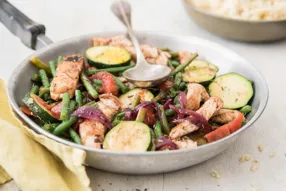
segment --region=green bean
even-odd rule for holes
[[[50,70],[49,66],[48,66],[45,64],[38,58],[34,56],[35,57],[32,57],[30,61],[33,63],[31,64],[33,64],[40,69],[46,70],[45,71],[49,74],[51,74],[51,70]]]
[[[57,65],[59,65],[63,59],[63,56],[59,56],[57,59]]]
[[[160,121],[157,121],[154,126],[154,129],[155,137],[158,138],[162,136],[163,136],[163,134],[161,126]]]
[[[178,72],[182,72],[186,67],[190,65],[192,61],[198,57],[198,54],[196,53],[193,55],[192,56],[186,63],[182,64],[181,64],[170,74],[173,76],[175,76]]]
[[[81,107],[83,105],[82,94],[80,90],[76,90],[75,93],[75,99],[78,106]]]
[[[116,118],[121,119],[126,115],[124,114],[126,113],[122,112],[118,114],[117,113]]]
[[[161,51],[164,51],[169,52],[171,50],[168,48],[160,48]]]
[[[165,112],[165,115],[169,117],[172,116],[174,116],[176,112],[175,111],[171,109],[167,109]]]
[[[174,60],[171,61],[172,66],[176,67],[180,65],[180,63],[178,61]]]
[[[34,82],[41,82],[41,78],[39,74],[35,73],[32,77],[31,80]]]
[[[169,93],[171,97],[176,97],[178,95],[178,91],[173,87],[169,89]]]
[[[56,75],[56,69],[55,62],[54,61],[50,61],[49,64],[50,69],[53,77],[57,76]]]
[[[171,69],[173,66],[171,60],[168,60],[168,65]]]
[[[161,91],[157,96],[152,99],[152,101],[157,102],[158,102],[166,97],[168,95],[166,93]]]
[[[93,82],[94,84],[102,86],[100,85],[102,85],[102,81],[97,79],[94,79]]]
[[[157,106],[159,107],[161,114],[160,118],[161,122],[162,130],[165,134],[169,135],[170,131],[170,129],[165,113],[164,109],[162,105]]]
[[[69,104],[69,116],[72,114],[75,109],[77,104],[76,101],[72,100],[71,100]]]
[[[69,130],[69,134],[73,141],[78,144],[82,144],[81,141],[80,137],[79,136],[76,131],[74,131],[71,127]]]
[[[112,68],[98,69],[88,69],[87,71],[87,75],[91,75],[96,73],[99,72],[106,71],[104,72],[115,73],[122,72],[126,70],[134,67],[133,65],[129,65],[129,66],[116,67]]]
[[[43,86],[47,88],[51,87],[50,86],[50,84],[46,71],[42,69],[40,69],[39,72],[42,82]]]
[[[82,72],[81,71],[80,77],[82,82],[90,95],[95,99],[98,97],[98,93],[92,85],[90,81],[86,75]]]
[[[39,91],[39,86],[35,85],[33,85],[30,91],[30,93],[37,94]]]
[[[112,121],[112,126],[116,126],[117,125],[121,122],[125,115],[125,114],[126,113],[122,112],[118,114],[114,117],[113,123]]]
[[[156,149],[155,137],[155,133],[154,133],[153,129],[149,128],[150,130],[151,137],[151,141],[150,145],[148,149],[148,151],[155,151]]]
[[[244,107],[240,109],[240,112],[244,114],[245,116],[250,112],[252,111],[252,107],[249,105],[248,105],[244,106]]]
[[[58,123],[54,123],[52,124],[45,124],[43,127],[43,129],[51,133],[53,132],[55,128],[59,125]]]
[[[69,112],[70,97],[69,93],[64,93],[62,99],[62,105],[60,117],[61,120],[68,120],[69,114],[68,116]]]
[[[53,134],[58,136],[65,132],[77,121],[78,117],[74,117],[76,116],[72,117],[69,120],[65,121],[64,121],[60,124],[54,129]]]
[[[129,88],[116,77],[113,75],[115,82],[116,80],[117,85],[122,93],[127,93],[125,92],[129,91]]]
[[[179,56],[178,52],[169,52],[172,58],[177,58]]]
[[[51,99],[50,95],[48,94],[44,94],[43,99],[45,101],[47,101]]]
[[[175,89],[179,89],[180,84],[182,80],[182,74],[183,73],[179,72],[175,75],[174,83],[174,87]]]
[[[185,90],[187,87],[187,83],[183,81],[182,81],[179,86],[179,90]]]
[[[39,96],[41,97],[46,94],[50,92],[50,88],[41,87],[39,90]]]
[[[83,106],[90,106],[96,103],[95,101],[92,101],[87,103]]]
[[[138,115],[137,113],[136,121],[141,122],[143,122],[145,117],[146,111],[148,111],[144,108],[142,106],[139,110]]]

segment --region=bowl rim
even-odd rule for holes
[[[260,20],[262,21],[256,20],[251,20],[241,19],[237,19],[230,17],[225,17],[220,15],[205,11],[204,10],[197,7],[190,2],[189,1],[191,0],[182,0],[184,4],[195,11],[199,13],[207,16],[217,18],[215,19],[220,19],[226,21],[242,23],[247,24],[267,24],[286,23],[286,17],[285,19],[277,20]]]
[[[230,139],[240,134],[258,120],[264,111],[267,105],[269,95],[269,91],[267,83],[265,79],[259,70],[253,65],[244,58],[233,51],[232,50],[214,42],[194,36],[167,34],[158,32],[144,31],[135,31],[140,35],[148,37],[150,35],[163,37],[168,38],[187,39],[199,42],[202,42],[210,46],[222,49],[229,54],[235,56],[241,60],[241,61],[246,63],[255,70],[258,77],[263,88],[264,94],[261,98],[260,103],[256,112],[254,116],[241,128],[237,131],[224,138],[217,141],[193,148],[184,149],[180,150],[175,150],[160,152],[156,151],[140,152],[130,152],[114,151],[89,147],[70,142],[56,136],[48,132],[43,129],[22,112],[15,99],[13,93],[14,88],[13,87],[16,80],[15,75],[11,75],[8,81],[7,89],[9,102],[18,115],[26,122],[28,127],[36,133],[46,137],[64,145],[86,151],[112,155],[139,156],[147,156],[166,155],[180,153],[184,153],[201,150],[225,142]],[[79,39],[84,37],[95,36],[107,36],[106,34],[114,35],[115,34],[122,34],[122,31],[109,31],[105,32],[99,32],[76,36],[54,43],[31,54],[18,65],[15,68],[12,73],[18,75],[20,72],[19,68],[24,65],[28,62],[30,57],[36,54],[40,54],[49,51],[51,48],[67,44],[70,42],[75,42]]]

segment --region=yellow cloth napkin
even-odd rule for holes
[[[91,191],[90,186],[89,187],[90,181],[86,173],[84,165],[83,165],[86,155],[85,151],[67,146],[56,142],[49,139],[36,133],[27,127],[22,121],[18,119],[8,103],[8,98],[6,94],[4,81],[0,79],[0,185],[12,179],[13,178],[19,187],[24,191],[54,191],[58,190],[63,191]]]

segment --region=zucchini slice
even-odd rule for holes
[[[241,75],[236,73],[228,73],[217,77],[209,86],[209,92],[211,96],[217,96],[221,98],[224,102],[224,104],[223,108],[230,109],[237,109],[242,107],[246,105],[252,97],[254,93],[254,91],[251,82],[247,79]]]
[[[109,131],[105,137],[103,144],[103,148],[107,150],[119,151],[134,152],[142,152],[147,151],[151,143],[151,135],[149,127],[145,124],[141,122],[133,121],[125,121],[120,123],[111,130]]]
[[[209,81],[215,78],[216,74],[218,71],[219,70],[217,66],[208,62],[200,60],[194,60],[189,66],[185,68],[184,72],[182,74],[183,81],[189,82],[200,83],[204,83]]]
[[[151,101],[154,97],[154,96],[150,91],[145,89],[135,88],[120,96],[119,99],[122,105],[122,107],[123,109],[128,108],[133,108],[137,105],[139,104],[140,100],[143,101]],[[140,97],[140,99],[138,99],[138,94]]]
[[[41,99],[41,98],[36,95],[32,93],[27,93],[29,94],[26,94],[22,101],[24,102],[24,104],[28,106],[31,111],[35,114],[42,120],[46,122],[51,123],[58,122],[58,120],[54,118],[52,114],[47,108],[47,106],[48,104]]]
[[[89,64],[99,69],[100,68],[117,67],[122,66],[129,65],[131,58],[131,56],[127,50],[123,48],[118,47],[106,46],[96,46],[90,48],[86,50],[86,57]]]

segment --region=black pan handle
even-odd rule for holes
[[[39,24],[35,22],[30,19],[24,14],[7,1],[5,0],[0,0],[0,20],[15,36],[19,37],[22,42],[28,47],[35,50],[36,49],[40,48],[49,44],[53,42],[50,39],[45,36],[45,26],[41,24]]]

